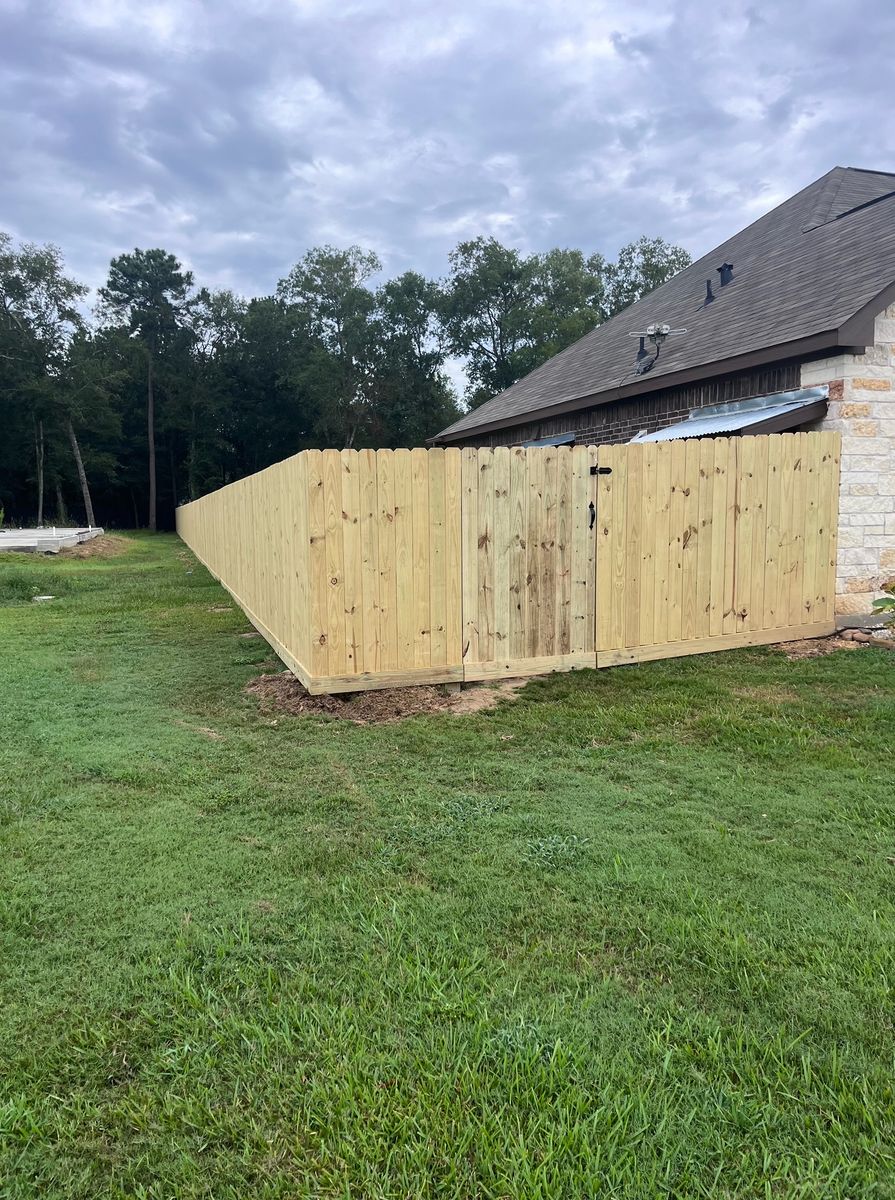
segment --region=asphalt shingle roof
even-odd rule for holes
[[[637,382],[639,390],[673,386],[677,374],[753,352],[787,344],[820,333],[837,330],[895,281],[895,174],[837,167],[650,293],[439,434],[436,441],[462,440],[482,427],[493,428],[525,421],[527,415],[586,398],[591,405],[616,399],[619,388]],[[655,322],[685,328],[688,332],[668,339],[648,376],[638,377],[634,372],[638,342],[629,335]],[[724,262],[733,263],[733,281],[721,288],[717,269]],[[705,306],[705,280],[711,279],[716,300]]]

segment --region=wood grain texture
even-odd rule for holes
[[[642,448],[642,474],[640,490],[641,495],[639,524],[643,532],[640,540],[639,595],[638,603],[639,613],[638,644],[655,641],[655,566],[656,544],[653,528],[656,518],[656,495],[658,448],[657,443],[647,443]]]
[[[747,630],[714,638],[696,639],[650,646],[617,649],[598,652],[596,664],[599,668],[651,661],[700,653],[734,649],[747,646],[782,643],[789,641],[830,636],[835,630],[835,622],[821,621],[798,626],[767,630]]]
[[[683,526],[681,542],[682,639],[688,640],[696,636],[697,606],[699,527],[699,497],[700,489],[699,468],[700,446],[697,439],[685,439],[685,466],[683,496]]]
[[[411,450],[411,471],[412,557],[413,610],[413,667],[423,667],[431,664],[431,579],[430,562],[435,537],[430,518],[429,499],[429,451],[421,448]]]
[[[626,505],[626,527],[623,563],[623,576],[624,596],[619,602],[621,610],[619,618],[624,646],[635,646],[641,644],[640,627],[640,599],[641,544],[644,539],[642,524],[643,520],[642,503],[644,446],[637,445],[624,450],[620,461],[624,463],[628,501]]]
[[[494,580],[492,598],[492,614],[494,633],[493,658],[500,660],[509,658],[510,632],[513,596],[510,590],[510,566],[512,531],[512,516],[510,492],[511,453],[509,447],[498,447],[493,450],[493,470],[492,487],[493,495],[492,566]]]
[[[348,691],[410,683],[486,679],[623,663],[821,634],[833,621],[840,445],[838,433],[822,433],[598,447],[307,451],[177,510],[177,530],[310,691]]]
[[[711,609],[711,584],[713,533],[713,498],[715,482],[714,463],[714,439],[700,439],[699,444],[698,473],[697,556],[695,615],[694,635],[699,638],[710,636]]]
[[[462,459],[461,503],[462,609],[462,662],[476,662],[480,660],[478,624],[478,542],[479,535],[478,514],[478,455],[475,449],[466,448],[461,451]]]
[[[614,645],[613,634],[613,576],[614,544],[617,539],[615,524],[615,488],[620,476],[613,471],[615,457],[611,447],[600,447],[598,454],[598,469],[604,472],[597,475],[596,524],[596,648],[608,648]]]
[[[671,456],[657,445],[655,505],[655,517],[651,527],[653,532],[653,594],[654,598],[653,641],[660,644],[668,641],[670,590],[670,517],[672,493],[671,470]]]
[[[536,657],[541,653],[540,630],[541,597],[540,592],[541,553],[540,548],[544,533],[545,509],[543,492],[544,464],[544,455],[525,450],[526,473],[528,480],[528,495],[526,540],[525,613],[526,644],[524,657]]]
[[[741,466],[740,453],[740,438],[728,439],[728,467],[726,478],[725,519],[722,527],[725,550],[725,562],[723,592],[722,635],[729,635],[737,631],[738,595],[737,588],[739,548],[736,535],[740,510],[740,496],[739,491]]]
[[[506,673],[504,664],[560,658],[590,653],[593,666],[595,563],[589,505],[596,480],[589,474],[594,452],[586,448],[500,448],[464,452],[463,524],[465,667],[478,679]]]
[[[750,557],[750,598],[748,627],[752,629],[764,628],[764,595],[767,522],[767,506],[769,463],[769,446],[767,437],[752,437],[742,440],[754,443],[753,460],[753,484],[751,501],[753,506],[753,538]],[[801,615],[799,621],[808,619],[807,615]]]
[[[338,450],[324,450],[323,456],[324,499],[325,509],[325,559],[327,602],[326,610],[328,674],[347,673],[347,656],[345,647],[344,556],[341,480],[341,456]]]
[[[411,452],[405,448],[393,451],[395,504],[394,509],[397,641],[397,663],[399,667],[413,666],[415,661],[414,636],[415,621],[413,567],[413,532]]]
[[[756,484],[755,471],[755,437],[738,438],[739,458],[738,485],[738,510],[732,533],[736,540],[735,581],[735,632],[741,632],[753,627],[752,593],[756,564],[752,561],[753,529],[755,517]]]
[[[508,659],[519,659],[524,657],[526,652],[527,555],[526,542],[528,525],[528,501],[529,497],[527,459],[525,450],[517,447],[510,450],[510,538],[508,558],[508,580],[509,636]]]
[[[587,447],[576,446],[571,449],[570,500],[568,523],[568,536],[571,544],[570,563],[570,587],[569,653],[586,653],[594,648],[595,620],[593,586],[594,555],[593,548],[597,537],[596,525],[590,527],[590,501],[596,499],[596,478],[590,475],[590,455]]]
[[[346,449],[341,452],[341,505],[343,556],[343,600],[345,619],[345,650],[346,672],[351,673],[370,669],[364,659],[363,594],[363,581],[364,577],[361,538],[360,472],[359,457],[356,451]]]
[[[506,678],[526,677],[580,669],[594,669],[595,657],[592,653],[579,655],[561,655],[526,657],[521,659],[472,664],[464,666],[463,677],[467,682]]]
[[[376,455],[374,451],[366,449],[358,452],[361,560],[361,604],[363,639],[362,670],[377,672],[381,667],[380,645],[379,546],[379,529]]]
[[[478,496],[476,544],[477,596],[477,623],[480,658],[485,661],[494,660],[496,652],[494,600],[495,576],[494,520],[495,501],[494,490],[494,449],[482,448],[477,453],[477,492]]]
[[[560,655],[568,655],[571,650],[572,537],[572,482],[573,452],[571,447],[558,447],[557,461],[555,554],[556,566],[555,650]]]
[[[397,593],[395,523],[394,455],[392,451],[378,450],[376,456],[378,509],[377,514],[379,601],[380,670],[387,671],[396,669],[398,665]]]
[[[650,647],[649,657],[662,657],[655,647],[666,645],[670,656],[705,639],[727,639],[752,632],[776,631],[782,641],[786,631],[833,617],[826,595],[833,589],[838,481],[838,435],[824,433],[681,441],[600,449],[600,460],[613,474],[600,477],[596,617],[598,653]]]
[[[445,625],[445,614],[447,591],[447,542],[445,484],[445,457],[443,449],[435,448],[428,452],[427,475],[429,526],[431,540],[428,607],[431,624],[430,637],[430,662],[433,667],[445,666],[447,662],[447,633]]]
[[[310,550],[308,567],[311,592],[311,651],[309,669],[311,675],[328,675],[327,623],[326,517],[323,470],[323,454],[319,451],[309,451],[307,455],[308,469],[309,541]]]
[[[462,466],[460,449],[448,447],[445,451],[445,511],[446,533],[446,576],[444,622],[446,633],[446,665],[460,664],[463,658],[462,561]]]
[[[671,479],[670,522],[668,569],[668,583],[667,640],[672,643],[681,640],[683,625],[683,552],[685,528],[686,450],[685,442],[675,441],[670,443],[668,449]]]

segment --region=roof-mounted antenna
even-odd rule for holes
[[[733,264],[726,262],[724,262],[717,270],[720,276],[720,286],[723,287],[727,285],[733,278]]]
[[[637,361],[639,361],[648,355],[645,346],[645,335],[640,335],[639,346],[636,357]]]
[[[687,329],[673,329],[667,324],[655,323],[649,325],[645,331],[631,332],[629,336],[640,338],[640,349],[637,354],[635,370],[637,374],[643,374],[651,369],[659,357],[662,344],[672,334],[685,334]],[[640,355],[645,348],[644,343],[647,338],[655,349],[653,356]]]
[[[667,324],[655,323],[649,325],[646,330],[628,333],[632,337],[639,337],[642,343],[644,338],[648,339],[658,352],[661,346],[670,335],[686,334],[687,329],[673,329]]]

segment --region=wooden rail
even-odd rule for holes
[[[624,663],[825,633],[832,630],[839,435],[823,433],[598,447],[306,451],[177,510],[178,532],[312,693],[531,674]]]

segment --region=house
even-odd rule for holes
[[[837,612],[868,612],[882,580],[895,574],[895,173],[837,167],[649,294],[435,437],[434,444],[479,445],[623,441],[811,429],[837,429],[843,434],[837,576]]]

